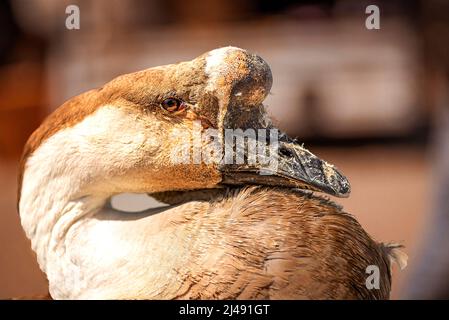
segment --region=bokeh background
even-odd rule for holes
[[[2,0],[0,7],[0,298],[31,296],[48,292],[45,276],[41,273],[21,227],[16,207],[17,179],[17,164],[26,139],[46,115],[73,96],[103,84],[118,75],[158,65],[188,60],[214,48],[229,45],[242,47],[260,55],[271,65],[274,78],[272,93],[267,100],[269,111],[278,126],[291,135],[299,137],[310,150],[338,166],[350,179],[353,191],[350,198],[338,200],[376,240],[400,242],[409,256],[409,265],[404,271],[394,269],[393,298],[449,298],[449,94],[449,1],[362,1],[340,0],[329,1],[211,0],[151,0]],[[380,9],[380,30],[368,30],[365,26],[365,7],[375,3]],[[81,24],[79,30],[67,30],[65,7],[75,3],[80,8]],[[132,198],[125,198],[123,203],[133,205]]]

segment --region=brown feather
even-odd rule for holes
[[[330,201],[320,197],[288,189],[256,187],[224,191],[218,196],[216,189],[206,209],[204,203],[199,207],[186,210],[184,215],[171,223],[177,225],[184,224],[183,233],[195,235],[196,242],[192,247],[190,258],[183,271],[186,276],[174,292],[172,286],[169,291],[161,294],[159,298],[204,299],[388,299],[391,287],[390,253],[385,245],[375,242],[352,216],[346,213],[337,205]],[[368,265],[377,265],[380,271],[380,289],[368,289],[365,284],[368,275],[365,271]]]

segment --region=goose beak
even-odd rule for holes
[[[261,57],[238,48],[232,47],[225,47],[209,52],[206,59],[206,72],[209,76],[210,86],[216,88],[214,92],[220,92],[221,102],[224,112],[220,113],[222,120],[223,140],[225,147],[224,161],[220,162],[221,184],[228,185],[241,185],[254,184],[306,189],[322,192],[339,197],[347,197],[350,192],[350,185],[347,179],[332,165],[319,158],[304,148],[297,142],[273,128],[265,128],[270,125],[265,119],[266,114],[264,109],[263,102],[270,91],[273,79],[269,65]],[[270,142],[266,144],[266,131],[260,142],[257,136],[259,132],[256,128],[270,129]],[[234,145],[234,138],[240,142]],[[232,137],[226,135],[231,132]],[[232,158],[227,152],[232,153]],[[265,144],[268,148],[263,148]]]
[[[338,197],[348,197],[350,193],[350,185],[348,179],[342,174],[337,169],[334,165],[330,164],[316,156],[286,135],[281,135],[279,139],[278,147],[270,152],[277,151],[269,156],[270,163],[267,167],[267,161],[263,161],[263,166],[261,163],[251,164],[239,164],[223,165],[221,169],[223,176],[222,184],[229,185],[243,185],[247,184],[266,185],[304,189],[321,192]]]

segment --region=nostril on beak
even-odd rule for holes
[[[288,158],[292,158],[293,156],[293,154],[291,150],[283,146],[279,149],[280,156],[281,155]]]

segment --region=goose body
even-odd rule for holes
[[[172,299],[178,298],[229,299],[327,299],[388,298],[391,286],[390,261],[399,255],[396,248],[374,242],[353,218],[332,202],[297,189],[309,189],[339,196],[348,196],[349,184],[336,168],[320,159],[284,135],[280,136],[279,167],[268,175],[260,175],[261,164],[227,164],[212,161],[176,162],[179,147],[191,142],[195,123],[203,131],[215,129],[217,140],[224,141],[224,128],[272,128],[262,103],[271,86],[271,71],[262,59],[239,48],[227,47],[209,52],[191,61],[154,68],[119,77],[102,87],[71,99],[49,116],[30,138],[25,147],[19,181],[19,209],[22,225],[36,253],[39,264],[48,277],[50,294],[55,299]],[[170,205],[137,213],[121,212],[109,206],[111,196],[124,192],[149,193]],[[365,269],[370,265],[378,266],[380,273],[380,289],[367,289]],[[201,148],[210,147],[211,139],[201,139]]]

